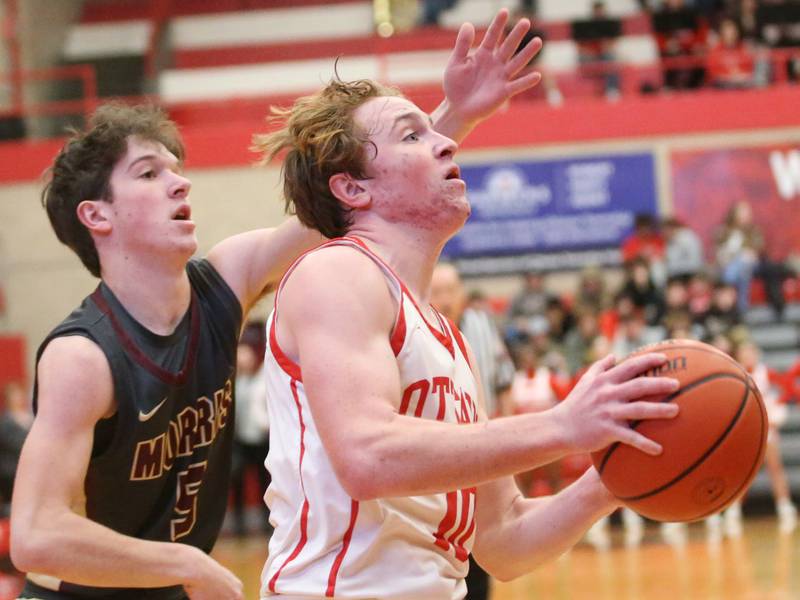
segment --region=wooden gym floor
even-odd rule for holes
[[[492,600],[800,600],[800,527],[790,534],[781,534],[773,517],[758,517],[745,519],[744,535],[737,539],[724,539],[716,544],[707,542],[705,529],[702,524],[690,525],[688,542],[682,547],[665,544],[656,525],[648,524],[644,540],[638,548],[624,548],[621,529],[612,529],[613,543],[610,551],[600,552],[582,543],[558,560],[510,583],[493,583]],[[257,600],[260,574],[267,551],[266,538],[255,534],[243,539],[223,537],[218,543],[213,555],[243,579],[247,600]]]

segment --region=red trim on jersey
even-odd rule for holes
[[[435,540],[434,544],[446,552],[450,547],[450,542],[445,536],[455,525],[458,502],[458,492],[448,492],[446,495],[447,505],[447,509],[444,517],[440,523],[438,530],[434,535]]]
[[[447,320],[456,342],[464,358],[473,374],[474,376],[474,369],[469,358],[464,340],[462,334],[458,328],[448,317]]]
[[[277,298],[276,301],[276,308],[270,325],[269,340],[270,350],[276,361],[283,371],[289,375],[294,380],[302,382],[302,375],[300,366],[285,355],[278,343],[275,329],[277,317]]]
[[[335,560],[331,568],[328,581],[328,586],[326,592],[326,597],[334,597],[336,581],[338,574],[340,568],[350,544],[357,518],[359,507],[359,502],[351,498],[351,513],[349,526],[343,538],[342,547]]]
[[[292,394],[297,408],[300,427],[300,446],[299,469],[299,478],[303,492],[304,500],[301,513],[300,528],[300,539],[292,552],[286,559],[276,572],[269,582],[269,588],[271,592],[275,593],[275,586],[280,574],[287,564],[297,557],[305,545],[308,539],[307,528],[309,508],[309,502],[305,490],[302,475],[302,467],[305,450],[304,436],[305,432],[305,426],[302,413],[302,408],[299,399],[297,389],[297,380],[292,379],[291,384]]]
[[[95,305],[108,317],[111,325],[124,348],[133,359],[154,376],[164,382],[171,385],[182,385],[187,379],[190,365],[193,365],[197,353],[200,329],[199,302],[193,290],[191,295],[190,308],[190,332],[187,350],[181,369],[176,373],[165,370],[151,360],[135,343],[130,337],[122,325],[117,319],[99,287],[90,296]]]
[[[403,281],[387,263],[370,249],[360,238],[349,236],[341,239],[353,241],[377,262],[385,268],[396,280],[400,286],[403,293],[408,297],[426,325],[434,336],[448,351],[452,355],[454,355],[454,349],[451,336],[447,328],[442,326],[444,331],[441,331],[432,325],[427,319],[414,298]],[[438,313],[435,313],[439,319]]]
[[[404,295],[401,291],[396,322],[390,338],[390,342],[394,355],[398,356],[405,342],[407,330],[403,307],[403,299]]]
[[[454,541],[457,560],[466,561],[469,554],[465,547],[465,544],[472,534],[475,528],[474,507],[476,496],[476,487],[462,489],[461,492],[463,502],[461,522],[459,526],[460,531],[466,530],[463,535]],[[469,526],[466,528],[467,520],[469,518]]]

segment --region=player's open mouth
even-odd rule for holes
[[[187,204],[185,204],[180,207],[173,216],[173,220],[187,221],[191,219],[191,207]]]
[[[446,179],[449,180],[456,179],[460,179],[460,169],[456,166],[455,166],[449,170],[446,176]]]

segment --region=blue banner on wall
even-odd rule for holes
[[[623,239],[632,231],[635,215],[639,213],[657,215],[657,197],[653,156],[649,153],[584,157],[561,160],[518,162],[462,166],[462,177],[466,182],[472,213],[464,228],[446,245],[443,254],[446,258],[461,259],[542,253],[569,253],[618,247]]]

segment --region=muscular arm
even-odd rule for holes
[[[577,481],[556,495],[527,499],[522,495],[512,477],[496,479],[477,488],[476,503],[476,536],[472,554],[481,566],[496,579],[509,580],[519,576],[560,555],[577,543],[594,522],[616,509],[620,504],[602,484],[595,469],[591,468]],[[483,387],[478,385],[479,412],[484,415]],[[465,341],[473,369],[476,362],[470,345]],[[475,371],[476,380],[481,375]]]
[[[667,416],[675,414],[665,406],[627,402],[632,392],[638,398],[670,383],[668,379],[640,378],[617,385],[609,374],[565,410],[530,414],[459,426],[397,414],[402,393],[397,364],[388,341],[396,310],[382,274],[367,257],[349,248],[330,248],[310,255],[297,267],[283,289],[277,339],[290,355],[298,356],[305,386],[315,423],[335,471],[344,488],[356,499],[431,493],[468,487],[538,466],[578,449],[603,447],[612,439],[623,438],[656,453],[659,447],[639,436],[621,420],[634,413]],[[572,422],[572,409],[589,412],[584,404],[596,404],[609,415],[584,431]],[[651,354],[638,368],[663,362],[663,358]]]
[[[107,587],[157,587],[184,584],[188,590],[194,585],[209,585],[221,595],[206,597],[241,598],[233,590],[240,585],[234,576],[196,548],[185,545],[141,540],[119,534],[82,516],[84,482],[92,448],[94,427],[97,421],[115,412],[111,374],[106,358],[98,346],[86,338],[76,336],[55,339],[46,347],[38,367],[38,413],[23,448],[16,478],[12,506],[11,557],[17,568],[84,585]]]
[[[319,233],[300,224],[296,217],[291,217],[276,228],[255,230],[233,236],[222,241],[212,248],[207,258],[234,292],[241,304],[245,315],[252,306],[269,288],[277,283],[285,271],[297,257],[305,251],[323,242],[325,238]]]
[[[476,498],[476,534],[473,555],[479,564],[496,579],[509,580],[527,573],[546,562],[559,556],[578,542],[592,524],[600,518],[613,512],[620,504],[603,486],[595,469],[590,467],[578,480],[555,495],[537,498],[524,498],[512,478],[504,478],[478,487]]]

